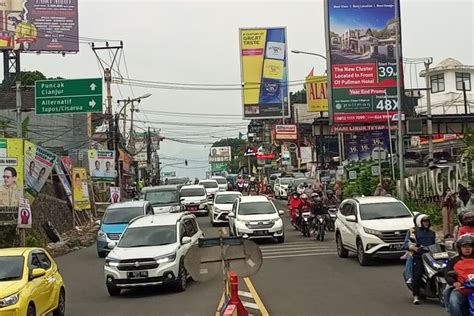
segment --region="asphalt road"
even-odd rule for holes
[[[304,237],[290,226],[286,215],[286,240],[283,245],[270,242],[259,242],[264,258],[264,262],[261,271],[251,279],[254,287],[270,315],[298,316],[302,315],[408,315],[412,314],[436,316],[446,315],[442,307],[435,301],[427,301],[418,307],[411,304],[411,297],[402,280],[403,263],[398,261],[377,261],[374,266],[361,267],[354,256],[344,259],[338,258],[335,248],[334,236],[331,232],[323,243]],[[67,315],[143,315],[214,315],[222,293],[222,285],[219,278],[206,283],[191,282],[184,293],[176,293],[170,288],[162,288],[128,291],[119,297],[109,297],[104,286],[103,267],[103,259],[98,259],[95,246],[56,258],[67,285]],[[208,217],[202,217],[197,220],[207,236],[217,235],[219,229],[211,227]],[[278,200],[276,204],[279,209],[286,209],[285,204]],[[246,282],[240,281],[240,289],[247,290]]]

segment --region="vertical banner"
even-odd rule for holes
[[[395,11],[395,0],[326,0],[328,9],[327,16],[330,51],[331,91],[331,102],[334,124],[349,123],[365,123],[386,121],[388,116],[393,116],[399,108],[399,102],[397,95],[397,73],[398,69],[395,58],[396,50],[396,39],[397,27],[400,35],[399,18]]]
[[[121,200],[121,192],[120,187],[110,187],[111,204],[112,203],[119,203]]]
[[[307,101],[307,108],[308,112],[328,112],[328,103],[327,88],[328,84],[327,80],[327,76],[307,76],[305,84]]]
[[[6,213],[17,214],[20,200],[23,196],[23,139],[15,138],[0,138],[0,171],[3,177],[3,182],[0,186],[0,213]]]
[[[373,159],[374,160],[378,160],[379,158],[384,161],[387,157],[387,153],[389,148],[389,141],[388,130],[377,130],[368,132],[356,133],[346,136],[345,140],[346,154],[346,159],[350,161],[367,160]]]
[[[368,133],[363,133],[358,135],[358,144],[359,148],[358,152],[359,156],[359,160],[367,160],[371,158],[371,143],[370,134]]]
[[[82,210],[91,208],[90,203],[88,186],[87,181],[87,172],[85,168],[73,168],[72,175],[73,197],[73,204],[75,210]]]
[[[114,182],[116,177],[115,172],[115,152],[107,150],[88,150],[89,168],[90,174],[93,182]]]
[[[359,149],[357,137],[352,136],[348,135],[350,136],[346,138],[345,149],[346,147],[346,159],[350,161],[358,161],[359,159]]]
[[[28,141],[25,141],[24,146],[24,166],[25,188],[25,194],[31,203],[41,190],[45,183],[58,159],[57,155],[47,150]]]
[[[66,172],[67,175],[71,175],[72,171],[72,167],[73,165],[72,160],[70,156],[61,156],[60,159],[63,167]]]
[[[28,200],[29,199],[21,198],[19,204],[18,211],[17,228],[31,228],[32,226],[32,216],[31,207]]]
[[[73,196],[71,188],[71,185],[68,179],[63,170],[63,169],[59,164],[59,162],[55,164],[54,169],[62,185],[69,200],[71,204],[72,205],[73,205],[73,201],[72,196]]]
[[[263,28],[239,29],[241,73],[243,108],[243,117],[247,119],[261,119],[278,118],[282,117],[282,102],[284,106],[285,116],[288,116],[288,71],[286,29],[287,28],[282,27],[278,28]]]

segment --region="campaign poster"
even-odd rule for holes
[[[60,159],[63,167],[66,172],[67,175],[71,175],[72,170],[73,166],[72,160],[70,156],[61,156]]]
[[[396,14],[395,0],[326,0],[328,9],[327,16],[327,21],[330,50],[329,60],[331,76],[330,82],[331,94],[331,104],[334,124],[351,123],[365,123],[387,121],[387,117],[391,117],[398,111],[399,103],[397,96],[397,73],[402,73],[396,63],[396,56],[397,44],[396,33],[400,34],[399,18]]]
[[[24,196],[23,159],[23,139],[17,138],[0,138],[0,170],[3,178],[3,182],[0,186],[0,213],[17,214],[20,200]]]
[[[82,210],[91,208],[90,202],[88,185],[87,180],[87,172],[85,168],[73,168],[72,175],[73,197],[73,204],[75,210]]]
[[[116,177],[115,172],[115,152],[107,150],[88,150],[89,169],[92,181],[97,182],[114,182]]]
[[[58,156],[47,150],[28,141],[25,141],[24,146],[24,168],[25,190],[25,194],[31,203],[41,190],[50,175],[53,168],[57,161]]]
[[[31,228],[32,226],[32,216],[31,207],[28,200],[29,199],[21,198],[19,204],[18,211],[17,224],[17,228]]]
[[[243,28],[239,30],[240,44],[241,77],[242,81],[243,117],[246,119],[258,119],[281,118],[283,115],[288,116],[288,72],[286,28]],[[282,113],[282,104],[285,112],[286,113]]]
[[[231,152],[231,148],[230,146],[227,146],[223,147],[211,147],[210,150],[209,157],[209,161],[210,163],[223,162],[227,162],[232,160]]]
[[[58,163],[55,164],[54,169],[62,185],[69,200],[72,206],[73,202],[73,200],[72,198],[73,194],[71,189],[71,185],[68,179],[68,178],[64,172],[63,170],[58,161]]]
[[[112,203],[119,203],[121,200],[121,192],[120,187],[110,187],[111,204]]]

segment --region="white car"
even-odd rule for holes
[[[219,190],[220,191],[222,192],[227,191],[228,187],[228,184],[226,178],[221,176],[214,176],[210,179],[215,180],[216,180],[218,184]]]
[[[219,223],[228,223],[228,214],[231,210],[235,199],[240,197],[243,195],[237,191],[227,191],[225,192],[218,192],[215,197],[210,212],[210,219],[213,226]]]
[[[275,238],[280,243],[284,242],[284,227],[283,222],[280,216],[284,214],[284,211],[278,211],[270,200],[264,196],[244,196],[236,199],[233,205],[232,210],[228,215],[229,221],[229,229],[231,235],[240,236],[251,238]]]
[[[209,204],[211,204],[213,199],[214,199],[215,194],[220,191],[218,183],[216,180],[209,179],[207,180],[201,180],[199,181],[199,185],[205,186],[204,187],[206,191]]]
[[[208,213],[208,199],[206,191],[203,185],[189,185],[181,187],[180,192],[180,200],[185,210],[191,212],[191,213],[207,215]]]
[[[280,199],[287,198],[288,194],[288,187],[290,183],[295,179],[291,177],[284,177],[282,178],[277,178],[275,181],[274,187],[275,197]]]
[[[105,280],[108,293],[112,296],[120,295],[122,289],[136,288],[150,286],[160,285],[164,283],[169,283],[174,285],[177,291],[185,291],[189,275],[184,266],[184,258],[191,246],[198,243],[198,239],[203,235],[197,223],[194,215],[187,213],[167,213],[169,214],[152,215],[140,217],[131,221],[116,246],[110,245],[113,249],[106,258],[104,268]]]
[[[404,254],[403,245],[406,234],[410,227],[414,226],[412,213],[404,203],[397,199],[392,197],[383,196],[381,197],[362,197],[346,199],[341,204],[338,210],[335,225],[337,249],[339,257],[344,258],[348,256],[349,251],[356,253],[358,258],[359,263],[363,266],[370,265],[372,258],[376,257],[393,258],[397,258]]]

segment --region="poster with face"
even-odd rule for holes
[[[115,172],[115,152],[106,150],[89,150],[88,153],[89,169],[92,181],[97,182],[114,182],[116,177]]]
[[[90,203],[88,186],[87,181],[87,172],[85,168],[73,168],[72,175],[73,197],[74,210],[79,210],[90,209],[91,207]]]
[[[32,214],[30,205],[28,201],[28,199],[21,198],[19,203],[18,214],[17,227],[20,228],[31,228],[32,226]]]
[[[20,200],[23,196],[23,139],[15,138],[0,138],[0,172],[3,178],[3,183],[0,184],[0,213],[6,213],[15,214],[17,213]]]

